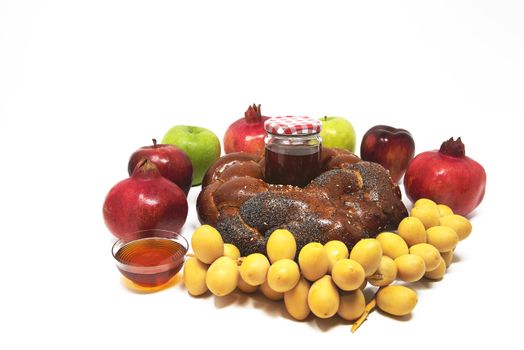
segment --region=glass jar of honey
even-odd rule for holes
[[[265,139],[265,181],[272,184],[276,184],[291,185],[303,187],[320,174],[321,142],[320,134],[321,128],[321,122],[316,119],[308,117],[289,117],[274,117],[267,120],[264,124],[267,135]]]

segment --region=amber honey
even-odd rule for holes
[[[124,244],[116,251],[115,258],[117,261],[117,267],[122,274],[136,284],[147,287],[154,287],[159,286],[167,282],[179,271],[183,264],[185,255],[187,251],[186,247],[174,239],[152,237],[137,240]]]

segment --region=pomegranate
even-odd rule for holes
[[[147,235],[138,231],[157,229],[179,232],[187,217],[188,205],[184,192],[174,183],[161,176],[159,170],[152,161],[143,158],[135,167],[131,176],[115,185],[107,195],[103,207],[103,216],[108,229],[118,238],[126,241],[143,238]],[[161,233],[164,231],[156,231]]]
[[[234,152],[245,152],[253,154],[260,155],[264,152],[264,140],[266,133],[263,122],[269,118],[261,115],[261,105],[254,105],[248,107],[244,118],[239,119],[231,124],[228,128],[224,136],[224,149],[226,154]]]
[[[430,151],[419,154],[410,162],[404,178],[404,183],[407,196],[413,202],[421,198],[429,198],[438,203],[447,205],[456,213],[464,216],[469,214],[480,204],[484,197],[486,182],[486,173],[484,169],[479,163],[465,155],[465,147],[460,137],[456,141],[451,138],[443,143],[439,151]]]

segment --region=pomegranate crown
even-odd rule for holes
[[[247,122],[260,122],[262,118],[261,111],[261,104],[255,105],[257,104],[254,104],[249,106],[244,115]]]
[[[139,160],[132,173],[131,177],[136,179],[140,178],[144,179],[145,178],[149,178],[156,177],[160,176],[160,173],[157,167],[153,162],[146,158]]]
[[[460,158],[465,156],[465,147],[461,140],[461,137],[458,137],[455,141],[452,136],[451,138],[446,141],[443,142],[440,148],[439,152],[446,155],[454,157]]]

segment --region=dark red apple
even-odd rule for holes
[[[234,152],[245,152],[257,155],[261,155],[264,151],[265,147],[264,140],[266,133],[264,126],[264,122],[269,118],[261,115],[261,105],[257,105],[253,104],[251,107],[250,105],[244,115],[244,118],[239,119],[229,126],[224,136],[224,149],[226,154]]]
[[[384,167],[389,170],[392,179],[395,183],[399,182],[406,170],[411,159],[413,158],[415,150],[415,144],[412,135],[406,130],[384,125],[377,125],[368,130],[363,137],[361,145],[361,157],[363,160],[375,162],[380,164]]]
[[[168,144],[157,144],[156,139],[153,139],[153,145],[142,147],[133,153],[129,159],[128,168],[129,175],[131,175],[139,161],[143,159],[147,159],[154,163],[161,175],[174,183],[180,187],[186,196],[191,188],[193,169],[191,161],[187,154],[176,146]]]
[[[159,171],[153,162],[147,159],[143,159],[138,163],[130,177],[116,184],[107,195],[103,207],[103,214],[105,223],[110,231],[117,237],[126,241],[134,239],[143,238],[145,234],[139,232],[145,230],[163,230],[179,232],[187,217],[188,209],[187,200],[182,190],[174,183],[161,176]],[[163,236],[163,231],[157,231],[159,235]]]

